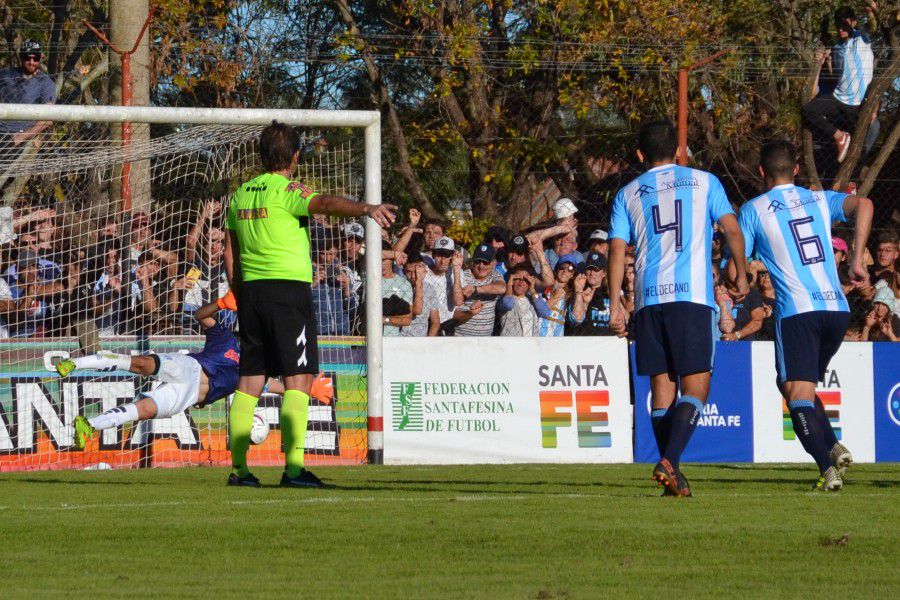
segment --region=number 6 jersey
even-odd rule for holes
[[[831,227],[833,221],[847,221],[842,208],[847,194],[830,191],[814,191],[791,184],[775,186],[766,193],[748,202],[742,207],[739,219],[746,241],[746,256],[756,254],[767,266],[776,294],[776,318],[782,318],[813,311],[833,311],[850,312],[840,284],[832,248]]]
[[[733,214],[721,182],[712,174],[696,169],[667,164],[649,170],[619,190],[613,202],[610,235],[636,245],[635,266],[635,310],[657,304],[686,301],[716,308],[711,267],[711,251],[714,223],[727,214]]]

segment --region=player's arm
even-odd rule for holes
[[[233,230],[227,230],[227,235],[225,241],[224,257],[227,279],[230,287],[234,288],[239,285],[242,280],[240,265],[240,251],[236,232]]]
[[[201,307],[194,312],[193,316],[195,320],[197,320],[203,329],[207,329],[215,325],[216,323],[214,316],[220,308],[217,302],[211,302]]]
[[[610,296],[610,327],[620,338],[625,336],[627,328],[627,322],[625,316],[625,308],[622,302],[622,287],[624,278],[626,242],[620,238],[610,238],[609,243],[609,266],[608,277]]]
[[[851,195],[843,199],[843,212],[846,217],[855,216],[855,223],[853,253],[849,271],[850,278],[855,287],[863,287],[868,281],[868,274],[865,264],[865,250],[871,230],[874,208],[872,201],[865,197]]]
[[[285,388],[283,384],[280,380],[273,378],[268,378],[265,387],[266,392],[274,394],[283,395],[285,391]]]
[[[319,214],[337,217],[353,218],[367,216],[373,218],[381,227],[386,228],[390,227],[396,219],[395,213],[397,206],[390,204],[371,205],[359,202],[355,202],[343,197],[330,195],[315,195],[309,202],[307,211],[311,214]]]
[[[747,279],[746,244],[743,233],[737,219],[733,213],[729,213],[722,216],[718,221],[726,240],[727,245],[732,256],[728,266],[728,278],[740,298],[749,293],[749,284]]]

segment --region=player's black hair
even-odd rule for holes
[[[260,150],[262,165],[267,172],[273,172],[291,168],[294,155],[298,148],[299,139],[296,128],[273,120],[271,125],[264,128],[260,136]]]
[[[858,19],[855,12],[851,7],[844,5],[835,10],[834,15],[834,21],[839,25],[843,25],[847,21],[854,21]]]
[[[797,162],[796,152],[794,146],[786,140],[775,140],[765,144],[760,151],[760,164],[766,176],[775,179],[792,178]]]
[[[674,159],[677,148],[677,134],[675,128],[669,120],[658,120],[642,124],[638,131],[638,148],[644,156],[644,160],[649,163],[655,163]]]

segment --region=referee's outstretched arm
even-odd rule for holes
[[[310,200],[308,210],[310,214],[321,214],[330,216],[351,218],[365,216],[371,217],[383,228],[388,228],[393,224],[396,218],[395,213],[398,207],[390,204],[371,205],[353,201],[339,196],[327,195],[317,195]]]

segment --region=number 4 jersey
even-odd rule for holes
[[[727,214],[733,214],[721,182],[712,174],[699,170],[668,164],[651,169],[622,188],[613,201],[610,236],[636,245],[635,264],[635,309],[664,303],[687,301],[716,308],[711,267],[711,249],[714,223]]]
[[[831,227],[833,221],[846,221],[842,206],[847,194],[829,191],[814,191],[789,184],[774,187],[768,192],[748,202],[742,207],[739,219],[746,241],[746,255],[759,257],[767,267],[776,293],[776,317],[782,318],[813,311],[849,311],[848,303],[842,291],[832,250]]]

